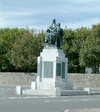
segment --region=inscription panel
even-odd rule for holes
[[[65,78],[65,62],[62,62],[62,78]]]
[[[56,66],[56,76],[61,76],[61,63],[57,63]]]
[[[53,62],[51,62],[47,61],[49,62],[44,62],[44,78],[53,78]]]

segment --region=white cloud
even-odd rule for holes
[[[62,27],[67,26],[71,28],[75,28],[83,26],[85,26],[89,27],[93,24],[97,24],[100,20],[100,1],[98,0],[9,0],[1,0],[0,7],[0,27],[27,27],[25,26],[31,27],[35,27],[39,29],[44,29],[50,25],[53,18],[57,19],[57,22],[60,22],[62,25]]]
[[[100,22],[100,19],[96,18],[91,18],[93,19],[88,19],[85,21],[81,21],[75,22],[65,23],[68,29],[71,29],[69,28],[74,29],[75,29],[83,27],[91,28],[93,24],[96,24]]]

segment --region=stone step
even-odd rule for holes
[[[70,96],[83,95],[88,95],[88,92],[83,90],[61,90],[61,96]]]

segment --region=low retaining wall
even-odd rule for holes
[[[96,88],[100,88],[100,74],[72,74],[74,73],[70,74],[69,73],[68,78],[69,82],[72,82],[73,83],[73,87],[78,88],[76,87],[81,87],[79,88],[83,87],[87,87]]]
[[[36,77],[36,73],[18,73],[12,72],[14,73],[6,72],[1,72],[0,75],[0,85],[19,85],[30,86],[32,81],[35,81]]]
[[[24,86],[22,85],[26,86],[30,86],[32,81],[35,81],[36,77],[36,73],[13,73],[5,72],[1,72],[0,75],[0,85],[19,85]],[[81,87],[89,87],[96,88],[100,88],[100,74],[73,74],[69,73],[68,76],[68,81],[72,83],[73,83],[74,88]]]

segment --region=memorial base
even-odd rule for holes
[[[24,90],[22,92],[22,94],[27,95],[33,95],[46,96],[61,96],[61,92],[60,88],[56,88],[51,90],[49,89],[35,90],[37,89],[33,90],[34,89]]]
[[[38,64],[37,69],[38,67],[37,72],[37,77],[36,82],[32,82],[31,85],[31,89],[29,90],[23,90],[23,94],[34,95],[46,95],[55,96],[59,96],[61,95],[61,91],[64,90],[71,89],[69,90],[73,89],[73,88],[72,84],[68,83],[67,71],[68,67],[68,60],[65,56],[65,55],[61,49],[58,49],[55,47],[56,48],[52,47],[54,48],[50,47],[46,47],[48,48],[44,48],[42,52],[41,51],[39,58],[38,56],[37,66]]]
[[[65,55],[61,49],[57,49],[55,46],[55,48],[50,47],[48,48],[43,49],[42,53],[41,51],[39,58],[38,56],[38,62],[37,60],[38,66],[38,71],[37,69],[38,73],[36,74],[38,74],[36,82],[37,86],[37,89],[49,89],[51,90],[57,88],[55,87],[59,87],[61,89],[66,89],[67,87],[66,85],[68,81],[67,74],[68,64],[68,60],[65,56]]]

